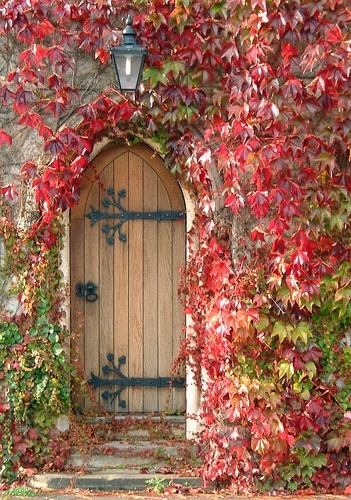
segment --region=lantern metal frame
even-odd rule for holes
[[[148,52],[147,48],[139,45],[136,40],[136,33],[132,27],[133,21],[129,14],[126,21],[126,27],[123,31],[123,35],[121,43],[117,46],[113,47],[108,47],[114,64],[119,89],[123,92],[134,92],[138,89],[141,79],[145,61]]]

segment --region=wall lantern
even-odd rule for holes
[[[126,27],[123,31],[123,38],[119,46],[109,48],[116,72],[119,89],[124,92],[135,92],[138,88],[141,78],[144,64],[147,54],[147,48],[140,46],[136,41],[136,35],[134,29],[132,28],[133,20],[129,14],[126,21]]]

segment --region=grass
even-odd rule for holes
[[[12,488],[8,490],[4,493],[4,498],[11,497],[30,497],[37,496],[37,492],[25,486],[18,486]]]
[[[155,477],[154,478],[147,480],[146,483],[151,487],[154,492],[158,494],[162,494],[164,492],[167,485],[167,481],[165,478]]]

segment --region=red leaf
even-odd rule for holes
[[[25,62],[27,66],[37,65],[46,57],[47,53],[47,49],[46,49],[40,45],[36,44],[35,44],[33,48],[31,49],[26,50],[21,53],[19,58],[20,60]]]
[[[53,65],[64,62],[64,61],[66,57],[63,48],[56,45],[57,46],[53,46],[48,49],[48,53],[50,61]]]
[[[51,153],[51,154],[55,156],[61,153],[62,153],[66,152],[67,148],[63,143],[62,141],[54,137],[52,137],[52,138],[46,141],[44,146],[44,150]]]
[[[95,50],[95,58],[100,60],[103,64],[107,62],[110,58],[110,52],[104,48],[99,48]]]
[[[233,213],[237,214],[239,213],[239,209],[243,207],[244,206],[244,202],[243,197],[235,193],[231,193],[225,200],[224,205],[226,207],[230,207]]]
[[[285,230],[289,229],[288,225],[284,219],[279,216],[270,221],[270,222],[268,226],[269,231],[273,234],[277,234],[281,236]]]
[[[49,84],[49,88],[53,88],[58,89],[62,87],[65,82],[62,78],[55,73],[53,73],[48,79]]]
[[[9,90],[5,85],[0,88],[0,96],[2,97],[3,101],[4,104],[6,105],[9,101],[14,99],[14,92],[10,90]]]
[[[274,253],[276,252],[282,254],[285,252],[287,243],[286,242],[284,239],[280,238],[275,240],[274,241],[272,247],[272,252]]]
[[[304,87],[301,81],[293,77],[292,77],[283,85],[282,89],[282,91],[283,89],[285,94],[290,96],[294,99],[296,100],[302,97],[302,96],[304,92]]]
[[[230,261],[224,260],[217,260],[214,264],[209,273],[209,275],[206,281],[206,285],[210,290],[215,291],[220,290],[225,283],[227,283],[232,272],[231,265]]]
[[[25,25],[18,33],[17,37],[21,40],[29,44],[31,44],[35,39],[35,33],[33,25],[27,24],[25,24]]]
[[[13,104],[13,109],[20,115],[21,115],[30,109],[34,96],[33,92],[24,90],[21,86],[17,91],[15,95],[14,103]]]
[[[38,133],[40,137],[41,137],[45,140],[47,140],[51,137],[53,136],[53,132],[51,128],[48,127],[42,122],[39,127]]]
[[[330,43],[340,43],[342,40],[342,36],[343,38],[342,32],[339,26],[337,25],[335,25],[332,29],[328,29],[326,33],[326,40]]]
[[[321,350],[318,347],[314,346],[309,349],[309,350],[304,352],[302,355],[303,360],[306,362],[310,361],[311,360],[315,362],[316,363],[318,363],[321,358],[323,358],[323,354]]]
[[[317,180],[316,171],[313,169],[309,167],[305,167],[300,170],[298,179],[303,185],[310,184],[317,184]]]
[[[12,200],[19,195],[17,191],[12,184],[9,184],[9,185],[2,187],[1,190],[2,195],[10,200]]]
[[[233,58],[235,58],[239,57],[238,49],[234,40],[231,40],[223,45],[222,50],[223,50],[222,55],[222,57],[227,59],[229,63],[230,62],[231,62]]]
[[[12,144],[12,137],[4,131],[1,128],[0,131],[0,147],[2,146],[6,143],[10,145]]]
[[[319,280],[305,280],[301,285],[301,289],[303,294],[307,294],[309,296],[307,297],[312,297],[314,295],[318,295],[319,293]]]
[[[55,30],[54,26],[46,19],[45,19],[37,26],[36,30],[38,38],[42,38],[41,39],[48,35],[53,33]]]
[[[62,130],[59,136],[60,140],[65,144],[71,149],[73,148],[77,151],[78,155],[84,154],[86,152],[90,153],[92,149],[92,141],[86,137],[79,135],[75,130],[70,128],[67,128]]]
[[[330,252],[334,244],[331,238],[329,237],[322,237],[319,241],[319,247],[322,252]]]
[[[252,210],[252,213],[258,218],[266,216],[269,210],[269,202],[267,194],[267,192],[257,191],[248,196],[248,201],[251,206]]]
[[[252,241],[265,241],[265,236],[266,234],[263,230],[258,227],[257,227],[252,231],[250,236]]]
[[[296,202],[290,201],[292,202],[282,202],[280,209],[281,214],[288,218],[289,218],[295,215],[300,216],[301,214],[299,206],[300,205]]]
[[[289,61],[291,57],[299,55],[297,50],[296,47],[288,43],[282,45],[281,54],[283,56],[284,60],[285,63]]]
[[[38,433],[36,429],[33,428],[28,431],[28,438],[31,440],[36,440],[38,436]]]
[[[32,177],[38,176],[37,175],[37,168],[36,164],[32,163],[33,162],[29,162],[22,166],[21,172],[26,180],[28,180]]]
[[[84,156],[78,156],[71,164],[71,168],[72,172],[76,174],[82,172],[88,163],[88,161],[86,157]]]
[[[55,117],[57,117],[62,113],[66,112],[66,108],[67,100],[61,96],[59,96],[53,101],[49,102],[47,106],[46,105],[46,109],[52,112]]]
[[[240,144],[236,149],[234,153],[234,155],[239,164],[240,168],[244,166],[248,156],[251,152],[251,148],[249,148],[247,144]]]
[[[36,128],[40,122],[41,123],[42,123],[42,119],[39,114],[34,112],[26,111],[27,112],[23,113],[18,122],[22,125],[26,125],[32,128]]]
[[[334,270],[333,266],[330,265],[319,259],[317,263],[313,266],[313,268],[318,276],[323,276],[326,274],[332,275],[334,271]]]
[[[310,113],[310,115],[314,116],[317,112],[321,110],[322,108],[321,104],[318,102],[316,98],[312,97],[306,99],[304,99],[301,107],[302,111],[302,112],[306,112]]]
[[[91,105],[90,104],[86,104],[77,108],[76,111],[78,114],[82,114],[85,120],[90,120],[94,118],[95,118],[95,113]]]

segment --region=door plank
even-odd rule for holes
[[[84,372],[85,330],[85,324],[84,320],[85,314],[85,304],[84,300],[76,295],[76,285],[79,283],[84,283],[85,276],[84,267],[84,246],[81,241],[80,237],[84,232],[84,219],[80,217],[71,221],[70,252],[71,263],[75,263],[71,270],[71,308],[74,314],[71,314],[71,331],[74,336],[74,342],[71,346],[72,363],[78,368],[78,370]],[[75,405],[79,412],[83,410],[85,405],[84,398],[79,388],[79,384],[74,384],[73,391]]]
[[[98,303],[99,306],[100,330],[99,360],[100,374],[102,369],[107,363],[106,357],[108,353],[113,353],[114,349],[113,336],[113,330],[114,286],[114,261],[113,246],[108,244],[106,236],[100,229],[99,234],[99,245],[97,248],[99,258]],[[111,179],[113,181],[113,162],[110,162],[100,174],[100,180],[101,186],[99,191],[100,195],[99,206],[102,207],[102,203],[107,195],[107,189],[111,187]],[[114,410],[114,404],[111,404],[109,400],[105,400],[104,405],[108,411]]]
[[[181,341],[184,339],[184,324],[183,309],[178,294],[178,290],[181,274],[181,270],[184,265],[186,254],[185,231],[185,221],[174,221],[172,224],[173,237],[172,238],[173,257],[172,276],[172,307],[173,311],[172,320],[173,321],[172,328],[173,332],[172,343],[172,359],[175,361],[179,353]],[[172,408],[175,410],[185,409],[185,393],[183,389],[179,388],[174,388],[172,391]],[[185,376],[184,369],[180,373],[181,376]]]
[[[96,373],[100,373],[100,361],[99,357],[100,345],[100,327],[99,300],[92,302],[85,301],[85,358],[86,362],[85,367],[86,378],[90,378],[91,372]],[[91,281],[99,287],[99,256],[97,250],[99,246],[100,233],[98,225],[91,227],[90,222],[87,218],[84,220],[85,232],[84,244],[85,250],[85,270],[84,283]],[[87,201],[87,207],[89,211],[91,206],[99,206],[99,185],[94,183],[91,187]],[[100,391],[97,391],[96,397],[100,400]],[[86,405],[88,409],[91,405],[88,401]]]
[[[114,258],[114,295],[115,299],[113,317],[114,315],[114,329],[113,333],[114,345],[114,353],[116,364],[120,356],[126,356],[127,362],[130,356],[129,347],[129,299],[130,295],[129,282],[129,247],[127,243],[120,242],[117,235],[113,246]],[[125,152],[114,160],[114,170],[113,187],[117,196],[120,190],[125,189],[128,191],[129,167],[128,152]],[[122,399],[127,403],[125,408],[118,407],[118,400],[115,401],[115,411],[122,412],[130,412],[128,404],[130,399],[129,394],[129,389],[125,389],[122,394]],[[128,363],[123,365],[121,369],[123,374],[130,377]],[[129,241],[129,227],[127,222],[123,226],[123,231]],[[123,206],[129,210],[128,192],[127,198],[123,200]]]
[[[172,223],[166,224],[158,222],[158,241],[159,251],[158,274],[158,332],[159,354],[159,376],[170,376],[172,361],[172,302],[172,244]],[[160,180],[158,183],[158,198],[159,208],[163,210],[169,210],[171,207],[168,194]],[[160,392],[159,396],[160,410],[163,411],[167,410],[170,393],[169,389],[163,388]]]
[[[128,221],[129,229],[129,236],[127,242],[129,250],[129,286],[130,290],[129,303],[129,372],[131,377],[143,377],[143,281],[143,221],[139,220]],[[143,163],[141,159],[132,153],[129,153],[129,186],[128,190],[129,208],[132,211],[139,211],[143,206]],[[134,387],[129,389],[129,409],[133,412],[143,412],[143,387]]]
[[[157,222],[145,220],[144,223],[144,232],[143,236],[144,244],[144,275],[143,279],[144,287],[144,373],[144,377],[158,377],[158,353],[157,330],[158,326],[157,317],[157,278],[158,258],[157,235]],[[157,176],[153,169],[149,168],[144,162],[143,169],[144,181],[144,185],[143,189],[144,193],[144,211],[157,211],[158,207],[157,202]],[[144,412],[159,411],[158,394],[159,388],[144,388]]]

